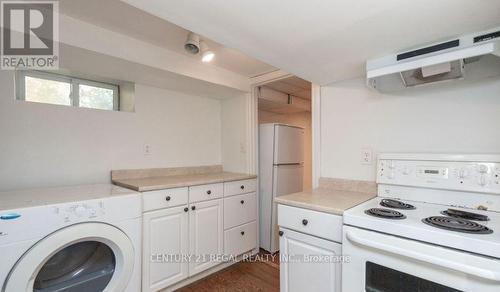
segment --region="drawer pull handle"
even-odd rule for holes
[[[186,207],[184,208],[184,212],[188,212],[189,209]]]
[[[196,208],[195,206],[192,206],[191,209],[192,210],[194,211]]]
[[[209,196],[211,194],[211,190],[209,190],[206,192]]]
[[[241,231],[241,235],[244,236],[245,232],[243,231]]]
[[[243,191],[245,187],[246,186],[242,185],[240,187]]]
[[[279,235],[280,237],[283,236],[284,232],[283,231],[279,231]]]
[[[241,204],[245,204],[243,203],[246,201],[242,200],[240,202]]]
[[[166,198],[166,201],[170,201],[171,199],[170,195],[169,197],[168,195]]]
[[[302,223],[305,227],[308,223],[308,220],[307,219],[303,219],[302,222]]]

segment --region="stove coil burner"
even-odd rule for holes
[[[485,226],[469,220],[458,218],[439,216],[433,216],[423,219],[422,222],[431,226],[447,230],[467,233],[480,234],[490,234],[494,231]]]
[[[395,219],[405,219],[406,217],[405,215],[397,211],[393,210],[378,208],[372,208],[367,210],[366,209],[365,213],[371,216],[380,217],[378,218]]]
[[[452,217],[457,218],[465,219],[468,220],[483,221],[487,221],[489,220],[488,216],[480,214],[465,211],[453,209],[449,209],[442,211],[441,214]]]
[[[380,203],[381,206],[391,208],[397,209],[412,210],[416,209],[415,206],[399,201],[391,199],[383,199]]]

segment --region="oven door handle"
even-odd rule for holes
[[[410,250],[404,249],[378,242],[371,241],[356,235],[351,231],[347,231],[346,236],[348,240],[354,243],[386,252],[424,262],[456,271],[492,281],[500,282],[500,273],[489,270],[462,264],[440,258],[431,257],[431,256]]]

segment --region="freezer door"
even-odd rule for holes
[[[299,164],[297,165],[284,165],[274,166],[274,170],[273,193],[273,198],[271,220],[271,234],[270,243],[271,247],[269,251],[273,253],[279,250],[279,230],[277,216],[277,205],[274,201],[274,197],[303,191],[303,165]]]
[[[274,197],[289,194],[303,191],[303,174],[304,168],[302,164],[297,164],[293,165],[275,165],[274,170],[273,179],[274,177],[273,186],[273,193]]]
[[[304,130],[300,128],[288,126],[280,125],[275,125],[274,156],[274,164],[283,164],[302,163],[304,159]]]

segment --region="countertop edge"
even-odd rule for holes
[[[231,174],[240,175],[242,176],[237,177],[214,179],[201,179],[189,181],[190,180],[183,181],[178,183],[162,184],[155,185],[149,186],[139,186],[132,184],[126,183],[125,180],[112,180],[112,183],[118,186],[140,192],[144,192],[161,190],[186,187],[203,185],[206,184],[211,184],[228,182],[244,180],[252,179],[256,179],[258,175],[250,175],[235,173],[227,173]]]
[[[343,216],[344,211],[347,211],[345,210],[335,209],[327,207],[323,207],[316,205],[312,205],[307,203],[297,202],[295,201],[293,202],[289,200],[284,200],[274,199],[277,204],[285,205],[293,207],[301,208],[330,214],[332,215]]]

